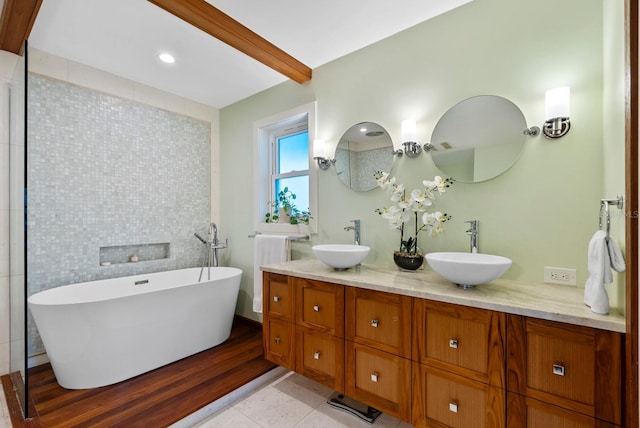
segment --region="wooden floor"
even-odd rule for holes
[[[258,324],[236,318],[230,338],[221,345],[132,379],[110,386],[86,390],[67,390],[58,385],[49,364],[38,366],[29,370],[30,396],[38,416],[32,421],[13,426],[50,428],[59,427],[165,427],[183,418],[272,369],[276,366],[262,358],[262,334]]]

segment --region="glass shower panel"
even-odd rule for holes
[[[26,109],[27,83],[27,47],[25,43],[25,54],[19,58],[9,88],[9,140],[10,144],[9,155],[9,211],[10,249],[9,253],[10,275],[10,372],[15,390],[25,418],[28,418],[28,390],[25,335],[26,331],[26,180],[26,128],[27,124]]]

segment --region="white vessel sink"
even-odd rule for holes
[[[473,286],[490,282],[498,278],[508,270],[512,263],[511,259],[496,255],[477,253],[449,252],[426,253],[425,257],[426,261],[433,270],[444,278],[465,288],[469,288]]]
[[[346,269],[360,264],[370,251],[370,247],[361,245],[343,244],[326,244],[322,245],[316,245],[311,248],[318,259],[324,263],[336,269]]]

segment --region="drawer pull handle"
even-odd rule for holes
[[[371,321],[371,326],[375,328],[377,328],[379,324],[379,321],[376,319],[375,319]]]
[[[449,405],[449,411],[455,413],[459,412],[458,411],[458,404],[455,402],[450,402]]]
[[[371,374],[371,381],[377,383],[378,381],[378,377],[380,376],[376,373],[372,373],[374,374]]]
[[[316,352],[313,354],[313,358],[316,360],[319,360],[320,356],[320,352]]]
[[[563,365],[557,364],[553,364],[553,374],[556,375],[561,376],[565,376],[565,368]]]
[[[320,310],[320,309],[319,305],[315,305],[314,304],[313,309],[315,312],[319,312]]]
[[[458,347],[458,340],[454,339],[450,339],[449,342],[449,347],[455,349],[459,348]]]
[[[279,337],[275,337],[274,341],[275,341],[276,344],[280,344],[281,338]]]
[[[280,301],[280,297],[276,295],[274,295],[273,300],[274,302],[278,302]]]

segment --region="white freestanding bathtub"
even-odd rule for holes
[[[207,280],[206,268],[199,283],[200,268],[193,268],[88,282],[58,287],[35,294],[28,298],[28,303],[58,382],[63,388],[78,389],[99,387],[122,381],[215,346],[225,341],[230,336],[242,271],[236,268],[218,267],[210,269],[211,279]]]

